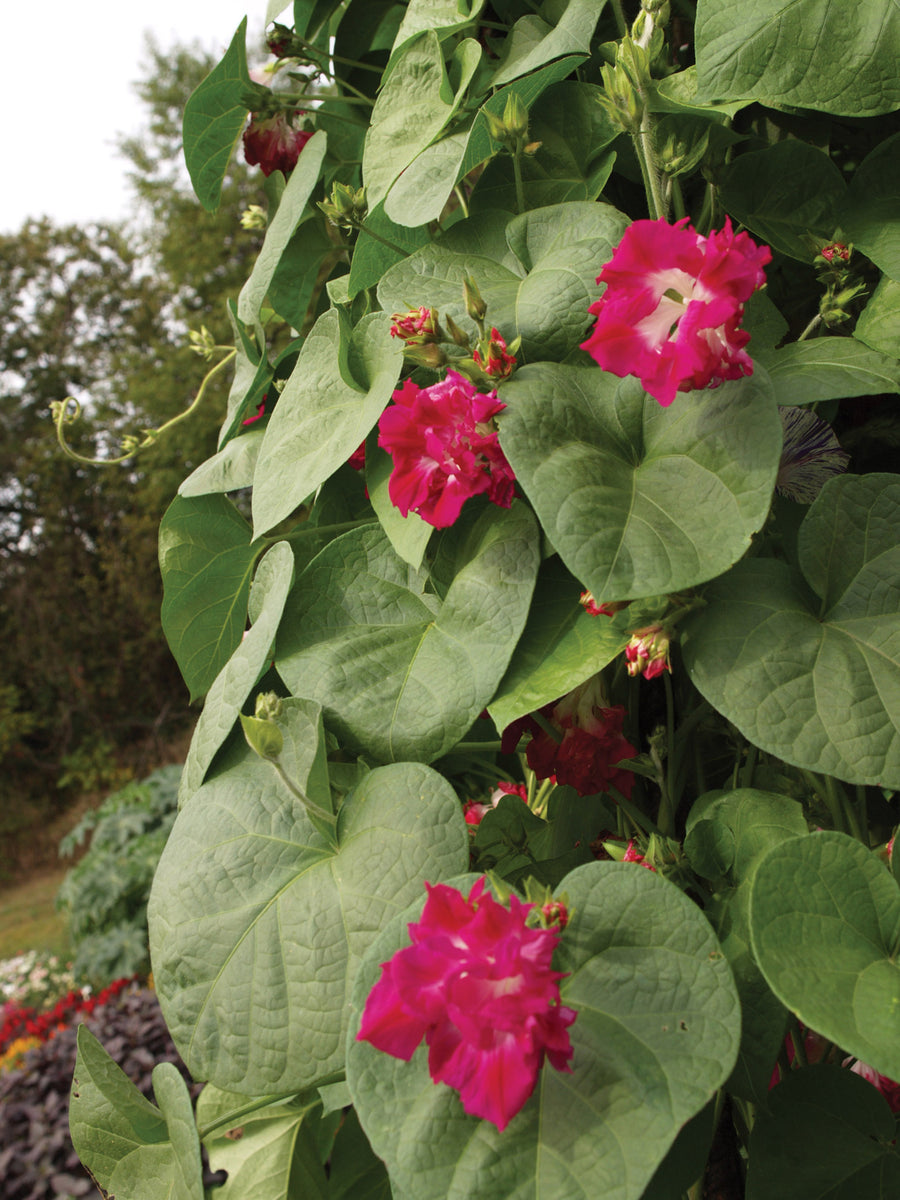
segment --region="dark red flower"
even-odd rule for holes
[[[545,705],[539,712],[559,733],[558,740],[532,717],[520,718],[504,730],[501,745],[502,753],[513,752],[523,731],[533,734],[526,750],[526,760],[539,780],[555,776],[558,784],[572,786],[582,795],[602,793],[612,787],[629,799],[635,779],[630,771],[616,767],[619,762],[635,757],[637,751],[623,735],[624,706],[606,706],[598,676],[594,676],[554,704]]]
[[[263,120],[257,114],[252,114],[243,135],[244,158],[249,165],[259,165],[264,175],[269,176],[276,169],[287,175],[294,167],[304,146],[312,136],[312,131],[294,128],[293,119],[303,115],[302,110],[294,110],[293,114],[283,111]]]

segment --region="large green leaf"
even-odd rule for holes
[[[839,1065],[819,1065],[790,1073],[772,1092],[765,1107],[757,1113],[750,1141],[747,1200],[863,1200],[891,1200],[900,1193],[900,1157],[897,1150],[895,1120],[885,1101],[871,1084]]]
[[[251,486],[264,432],[264,428],[249,429],[239,437],[233,438],[219,451],[201,464],[184,480],[179,488],[179,495],[188,499],[200,496],[230,492]],[[241,527],[244,540],[249,539],[249,527],[241,517]]]
[[[354,1039],[361,1009],[385,959],[408,941],[406,924],[417,917],[421,902],[391,922],[367,953],[353,991],[347,1062],[348,1080],[362,1124],[376,1153],[387,1163],[395,1195],[423,1200],[456,1200],[488,1193],[497,1200],[528,1197],[534,1200],[639,1200],[682,1125],[702,1108],[730,1071],[738,1046],[740,1014],[730,970],[702,913],[683,893],[654,874],[630,864],[592,863],[576,869],[561,882],[574,911],[555,955],[554,966],[568,975],[561,982],[562,1002],[579,1013],[569,1030],[574,1051],[571,1075],[543,1066],[534,1094],[502,1134],[491,1124],[466,1115],[454,1090],[430,1082],[424,1046],[406,1064]],[[471,877],[456,884],[467,890]]]
[[[574,54],[589,55],[591,39],[606,0],[569,0],[564,5],[558,1],[542,6],[547,19],[528,15],[518,21],[510,34],[507,46],[492,80],[493,86],[497,87],[536,70],[555,59]]]
[[[440,41],[432,28],[406,42],[395,58],[374,106],[364,148],[362,170],[370,206],[375,206],[383,199],[398,176],[444,129],[456,114],[480,58],[480,48],[474,39],[466,39],[455,49],[462,68],[455,87],[451,87],[445,66]]]
[[[799,571],[784,562],[760,558],[742,562],[706,590],[707,608],[686,618],[682,625],[684,660],[693,681],[706,698],[754,743],[785,761],[856,783],[900,787],[900,552],[896,532],[900,518],[900,480],[892,474],[839,477],[828,482],[807,514],[799,533]]]
[[[413,38],[422,33],[432,30],[445,36],[449,33],[459,31],[476,20],[484,7],[485,0],[410,0],[395,40],[393,52],[394,54]]]
[[[232,1126],[218,1124],[230,1112],[237,1112],[248,1102],[246,1097],[207,1085],[197,1101],[197,1122],[199,1126],[218,1125],[204,1140],[212,1172],[227,1171],[227,1180],[214,1192],[216,1200],[288,1200],[299,1194],[306,1200],[328,1200],[328,1182],[317,1152],[315,1133],[320,1108],[319,1103],[288,1103],[274,1104],[236,1118]]]
[[[626,646],[631,629],[649,623],[652,618],[647,606],[632,605],[611,619],[605,616],[589,616],[579,601],[581,586],[554,555],[542,564],[526,626],[489,708],[490,713],[498,728],[502,729],[514,719],[558,698],[609,664]]]
[[[900,1077],[900,889],[881,861],[859,842],[839,832],[821,832],[807,838],[786,842],[772,849],[758,865],[752,885],[750,919],[752,943],[757,962],[775,994],[808,1026],[893,1080]]]
[[[250,275],[240,292],[237,305],[237,318],[248,325],[257,320],[279,263],[303,215],[313,189],[318,181],[327,146],[327,136],[321,129],[307,142],[288,181],[277,209],[267,228],[264,241]]]
[[[900,392],[900,362],[870,349],[852,338],[830,336],[790,344],[779,349],[762,351],[758,357],[767,370],[775,390],[776,401],[781,405],[799,405],[854,396]]]
[[[360,232],[353,250],[348,283],[350,298],[377,284],[388,268],[429,241],[430,237],[427,229],[419,227],[432,218],[421,214],[410,205],[403,207],[402,224],[397,224],[385,214],[385,203],[383,202],[367,213],[365,224],[367,229]]]
[[[407,304],[436,307],[468,331],[475,332],[463,301],[463,278],[472,275],[488,307],[487,318],[509,342],[517,335],[523,338],[522,355],[526,359],[563,358],[584,339],[589,322],[588,307],[597,298],[596,277],[628,225],[627,218],[609,205],[573,202],[535,209],[511,220],[503,233],[496,214],[485,214],[457,224],[439,243],[429,244],[389,270],[378,287],[379,303],[388,311],[402,310]]]
[[[389,481],[393,468],[391,456],[377,445],[374,433],[368,440],[366,451],[366,484],[373,509],[396,554],[417,572],[421,566],[433,528],[416,513],[411,511],[404,517],[391,501],[389,493]]]
[[[310,304],[313,299],[324,263],[332,256],[337,256],[338,250],[327,229],[325,217],[321,214],[314,219],[304,221],[290,239],[283,251],[268,286],[268,305],[294,329],[300,331],[304,329]]]
[[[868,0],[864,3],[845,4],[842,0],[753,0],[697,0],[696,49],[700,100],[744,98],[775,106],[795,106],[855,117],[891,112],[900,105],[900,77],[895,69],[900,52],[900,14],[893,0]]]
[[[435,881],[464,869],[468,853],[466,828],[455,792],[443,778],[422,764],[401,764],[375,769],[346,797],[339,814],[337,850],[314,831],[302,803],[288,790],[269,763],[248,754],[242,762],[209,781],[178,816],[155,877],[148,911],[155,984],[172,1035],[193,1076],[250,1096],[305,1089],[342,1068],[349,992],[359,958],[386,920],[420,894],[424,880]],[[310,701],[285,701],[291,744],[282,757],[285,772],[321,806],[330,802],[323,792],[320,709]]]
[[[199,1139],[187,1086],[173,1063],[159,1063],[152,1071],[152,1082],[159,1109],[145,1099],[85,1025],[78,1026],[77,1053],[69,1109],[69,1123],[72,1142],[80,1158],[104,1193],[134,1200],[203,1200],[202,1168]]]
[[[267,427],[254,478],[253,507],[254,527],[263,534],[291,513],[355,451],[379,417],[391,397],[403,360],[396,340],[389,337],[390,318],[387,313],[370,313],[353,331],[348,353],[355,354],[367,378],[354,386],[341,373],[342,337],[340,317],[333,308],[321,316],[308,336]]]
[[[832,238],[838,221],[837,212],[844,199],[846,186],[839,170],[827,154],[801,141],[789,140],[738,157],[721,175],[720,198],[730,214],[772,247],[802,262],[811,263],[820,245]]]
[[[871,348],[896,359],[900,350],[900,282],[888,277],[883,277],[859,318],[853,335]]]
[[[509,407],[500,417],[500,443],[559,556],[599,601],[625,600],[655,595],[691,586],[716,576],[738,559],[766,518],[782,444],[781,426],[765,373],[711,390],[680,393],[668,409],[644,394],[636,380],[621,381],[595,367],[583,368],[542,363],[520,370],[501,392]]]
[[[220,494],[189,498],[176,497],[164,515],[159,532],[159,558],[164,590],[161,617],[164,633],[194,701],[205,694],[240,642],[245,626],[251,574],[261,546],[251,543],[250,527],[232,503]]]
[[[528,138],[539,146],[534,154],[522,157],[521,170],[526,208],[536,208],[569,201],[595,200],[608,180],[616,155],[607,148],[622,133],[611,121],[597,100],[603,90],[593,85],[568,81],[551,87],[532,111]],[[479,181],[472,199],[472,211],[494,208],[513,210],[518,206],[513,158],[504,153],[493,160]]]
[[[900,133],[896,133],[881,143],[864,159],[851,178],[841,223],[848,239],[894,280],[900,280]]]
[[[807,826],[800,803],[783,796],[757,789],[743,788],[724,794],[705,806],[698,819],[690,821],[684,849],[695,872],[713,881],[726,874],[733,888],[720,890],[709,913],[733,972],[741,1001],[742,1021],[740,1053],[727,1088],[734,1094],[758,1104],[765,1102],[775,1060],[783,1040],[787,1018],[783,1005],[772,992],[758,968],[750,947],[749,918],[750,883],[756,864],[771,847],[806,834]]]
[[[179,788],[179,804],[186,802],[199,788],[216,753],[232,728],[252,688],[268,667],[276,632],[293,578],[294,557],[288,542],[281,542],[271,548],[259,565],[248,600],[253,623],[213,682],[193,734]]]
[[[327,722],[345,741],[382,761],[409,759],[432,761],[458,742],[493,695],[524,626],[539,562],[538,533],[531,510],[517,502],[509,512],[487,504],[470,527],[452,531],[460,564],[444,599],[423,591],[424,581],[396,555],[382,529],[374,527],[353,531],[334,540],[302,574],[284,619],[276,648],[277,669],[292,691],[316,698],[324,707]]]
[[[247,109],[242,97],[252,86],[247,67],[245,46],[247,21],[245,17],[239,26],[222,60],[190,96],[185,107],[183,121],[183,144],[185,159],[194,189],[203,207],[208,211],[215,211],[218,207],[223,179],[236,142],[240,134],[247,116]]]

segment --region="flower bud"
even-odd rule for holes
[[[251,205],[242,212],[240,219],[241,227],[246,230],[264,230],[267,226],[267,215],[265,209],[258,205]]]
[[[612,617],[618,612],[628,607],[630,602],[610,602],[597,604],[594,596],[590,591],[586,590],[581,593],[579,600],[588,615],[593,616],[602,615]]]
[[[463,287],[466,311],[470,318],[480,324],[483,320],[487,311],[487,307],[473,278],[468,275],[464,278]]]
[[[245,738],[251,749],[263,759],[272,760],[277,759],[283,751],[283,737],[278,727],[273,721],[251,717],[241,714],[240,719]]]
[[[397,337],[407,343],[422,344],[438,342],[442,340],[437,311],[426,307],[410,308],[406,314],[396,313],[392,314],[391,337]]]
[[[663,626],[656,624],[634,631],[625,650],[626,667],[630,676],[642,675],[647,679],[653,679],[666,670],[672,671],[669,659],[670,635]]]

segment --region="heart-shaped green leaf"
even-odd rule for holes
[[[382,962],[408,941],[406,926],[421,910],[421,901],[391,923],[368,951],[353,990],[354,1015],[348,1035],[347,1076],[360,1120],[375,1151],[387,1163],[395,1193],[423,1200],[462,1200],[484,1191],[486,1178],[496,1200],[527,1196],[540,1200],[601,1196],[606,1200],[639,1200],[682,1125],[701,1110],[731,1069],[738,1046],[740,1014],[730,970],[702,913],[683,893],[654,874],[632,864],[592,863],[574,870],[561,883],[573,910],[553,963],[568,975],[561,983],[562,1002],[579,1012],[569,1031],[574,1049],[571,1075],[543,1066],[533,1096],[501,1134],[492,1124],[466,1115],[455,1092],[430,1080],[424,1046],[406,1064],[354,1039],[360,1013]],[[472,876],[454,884],[468,890]]]
[[[456,224],[441,241],[426,246],[387,271],[378,288],[379,303],[388,311],[402,310],[408,305],[428,305],[451,317],[462,328],[474,334],[476,328],[466,312],[463,291],[464,277],[473,277],[487,305],[487,319],[509,342],[517,335],[523,339],[523,359],[562,359],[585,338],[590,319],[587,309],[597,297],[596,278],[628,224],[627,218],[607,204],[573,202],[534,209],[512,219],[504,230],[493,212]]]
[[[631,600],[692,586],[718,575],[739,558],[766,518],[782,444],[781,424],[765,374],[709,390],[680,394],[668,409],[645,395],[635,380],[622,381],[600,370],[542,363],[520,370],[501,392],[509,408],[500,416],[500,442],[548,537],[568,567],[600,601]]]
[[[848,239],[894,280],[900,280],[900,216],[897,211],[900,198],[900,132],[882,142],[866,157],[853,174],[846,198],[846,204],[841,223]]]
[[[166,638],[194,700],[204,696],[239,644],[246,625],[247,605],[253,568],[262,547],[252,544],[249,525],[232,503],[221,494],[187,498],[177,497],[168,508],[159,529],[159,558],[164,590],[161,618]]]
[[[753,880],[750,905],[750,929],[755,959],[775,994],[809,1027],[892,1079],[900,1079],[900,888],[885,867],[863,844],[837,832],[823,832],[776,846],[760,861]]]
[[[249,600],[253,624],[218,675],[208,693],[203,711],[195,727],[179,787],[179,804],[185,803],[201,785],[215,754],[224,742],[252,688],[265,672],[270,660],[273,642],[293,578],[294,558],[288,543],[282,542],[271,548],[260,564]]]
[[[525,623],[538,566],[540,540],[533,516],[526,506],[517,502],[509,512],[487,504],[468,530],[463,525],[444,534],[443,543],[451,542],[459,551],[458,568],[443,600],[424,590],[424,579],[397,556],[381,528],[357,529],[336,539],[304,570],[287,610],[276,648],[277,670],[294,693],[308,695],[323,704],[327,723],[350,745],[357,746],[382,761],[409,759],[431,761],[455,746],[493,696]]]
[[[900,80],[895,68],[900,52],[900,15],[893,0],[872,0],[852,7],[829,0],[739,0],[700,0],[697,6],[696,50],[700,97],[703,101],[743,97],[776,107],[793,106],[855,117],[891,112],[900,105]]]
[[[837,1065],[819,1065],[793,1072],[768,1095],[766,1105],[757,1113],[750,1141],[747,1200],[860,1200],[891,1200],[900,1193],[900,1156],[897,1149],[895,1120],[884,1100],[871,1084]]]
[[[214,211],[218,208],[222,182],[236,142],[248,114],[242,96],[251,86],[246,60],[246,16],[237,29],[224,57],[191,95],[185,106],[183,122],[183,144],[185,159],[194,189],[206,211]]]
[[[874,292],[860,316],[853,336],[869,347],[886,355],[895,357],[900,341],[900,282],[888,277],[883,277]]]
[[[156,873],[148,911],[155,983],[170,1031],[193,1076],[229,1090],[257,1096],[308,1088],[342,1067],[349,992],[358,960],[384,922],[420,893],[424,880],[435,881],[461,871],[468,859],[468,840],[459,800],[447,781],[422,764],[397,764],[371,771],[346,798],[339,814],[337,850],[313,830],[303,805],[270,766],[248,752],[243,760],[208,782],[179,814]],[[280,725],[287,723],[292,738],[281,762],[292,783],[325,808],[320,709],[310,701],[287,701]]]
[[[631,629],[650,623],[661,612],[665,602],[633,605],[612,617],[588,615],[578,599],[583,588],[554,555],[542,564],[525,628],[506,671],[489,706],[490,714],[500,730],[516,718],[558,698],[609,664],[626,646]]]
[[[279,205],[267,228],[264,241],[250,275],[240,292],[237,305],[237,317],[246,324],[253,324],[257,319],[280,261],[302,217],[311,193],[319,178],[327,146],[327,134],[319,130],[310,138],[290,175]]]
[[[799,534],[799,572],[782,561],[760,558],[742,562],[706,590],[707,608],[686,618],[682,625],[684,660],[694,682],[707,699],[757,745],[785,761],[856,783],[900,787],[900,549],[896,535],[900,514],[900,482],[895,475],[842,476],[827,483],[806,516]]]
[[[247,1097],[206,1085],[197,1102],[197,1125],[214,1127],[204,1140],[212,1172],[227,1171],[225,1184],[216,1190],[216,1200],[287,1200],[299,1193],[307,1200],[328,1200],[328,1183],[316,1146],[315,1131],[320,1111],[319,1103],[290,1102],[270,1105],[234,1118],[233,1123],[220,1124],[229,1112],[239,1112]]]
[[[332,308],[319,319],[308,337],[268,424],[256,468],[252,503],[254,527],[263,534],[291,513],[355,451],[379,417],[390,398],[401,367],[401,353],[389,332],[391,320],[387,313],[374,313],[364,318],[353,331],[349,346],[343,347],[340,317]],[[342,375],[341,360],[347,354],[364,377],[355,385]]]
[[[152,1082],[159,1109],[144,1098],[85,1025],[78,1026],[77,1053],[69,1109],[69,1121],[73,1147],[105,1194],[127,1196],[131,1200],[157,1200],[163,1196],[178,1200],[203,1200],[202,1168],[199,1139],[187,1086],[173,1063],[160,1063],[153,1069]]]
[[[758,357],[767,370],[775,390],[776,402],[781,405],[797,405],[855,396],[900,392],[900,361],[866,347],[854,338],[840,337],[822,337],[803,342],[795,342],[776,350],[763,351]]]
[[[772,247],[805,263],[811,263],[816,251],[816,239],[821,245],[834,235],[836,209],[843,203],[846,187],[841,173],[827,154],[801,141],[777,142],[765,149],[742,155],[724,172],[721,187],[722,201],[729,213]]]

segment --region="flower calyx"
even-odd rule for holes
[[[364,220],[368,210],[365,186],[355,189],[339,182],[334,184],[330,198],[317,204],[333,226],[349,230],[358,229]]]

